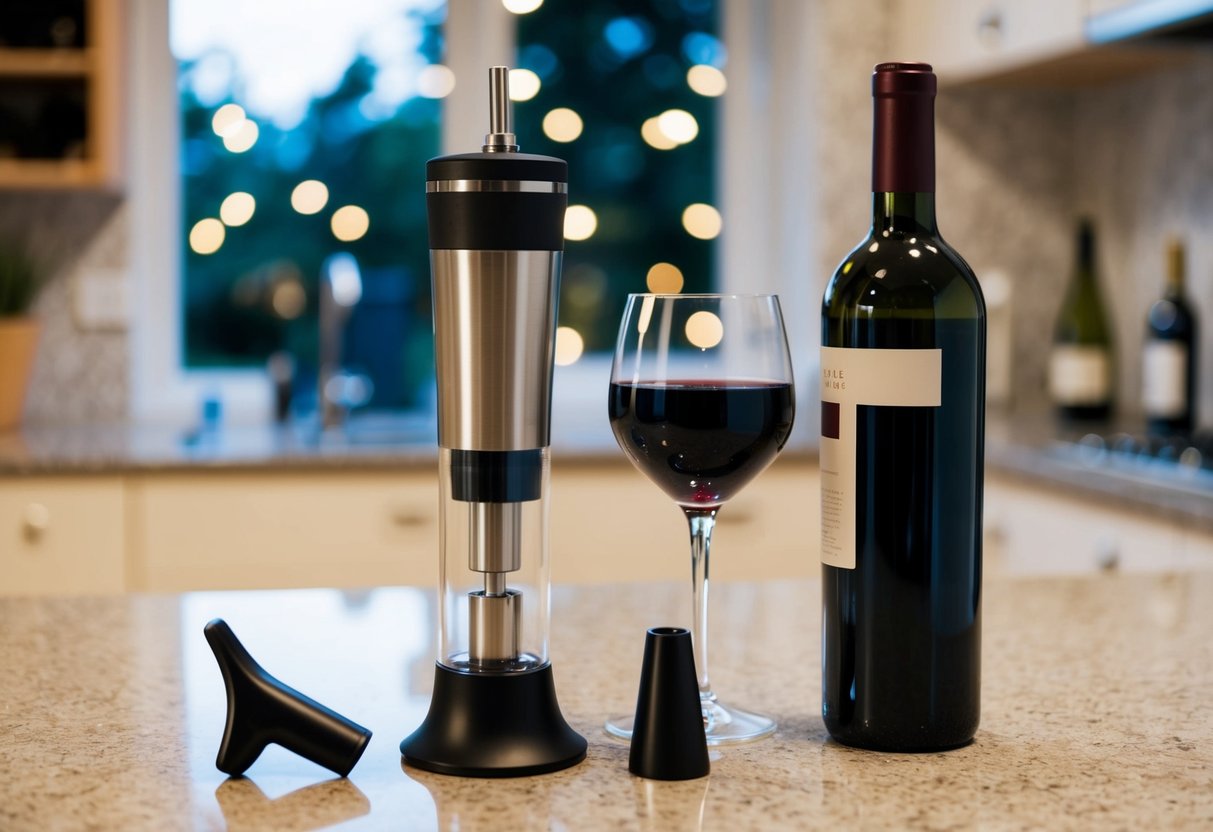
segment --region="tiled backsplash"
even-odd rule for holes
[[[1101,276],[1115,320],[1121,397],[1126,412],[1134,412],[1140,374],[1138,359],[1146,307],[1161,291],[1164,240],[1168,233],[1184,233],[1189,245],[1189,293],[1202,319],[1203,419],[1213,416],[1213,313],[1213,123],[1213,55],[1189,66],[1127,82],[1073,91],[1011,90],[976,87],[944,91],[938,102],[939,218],[944,236],[969,259],[979,276],[1001,269],[1012,282],[1014,310],[1013,385],[1016,406],[1034,406],[1043,401],[1047,353],[1053,322],[1072,268],[1073,224],[1078,212],[1090,213],[1098,223]],[[127,212],[118,198],[97,195],[0,194],[0,235],[30,235],[36,250],[55,255],[55,278],[37,303],[45,329],[26,415],[32,421],[120,420],[128,411],[128,337],[123,333],[81,332],[73,322],[70,294],[73,273],[91,267],[124,268],[130,260]],[[883,0],[825,3],[813,12],[818,129],[814,186],[822,286],[835,262],[861,237],[866,224],[870,123],[868,73],[883,51],[884,34],[875,29],[853,30],[857,5],[870,7],[864,18],[880,20]]]
[[[125,268],[128,261],[128,232],[126,207],[118,196],[96,193],[52,193],[0,192],[0,239],[22,243],[47,271],[50,279],[35,303],[34,313],[41,320],[42,330],[26,407],[26,420],[37,423],[50,423],[123,420],[128,411],[128,340],[125,332],[85,332],[76,327],[72,306],[72,293],[76,275],[90,268]]]

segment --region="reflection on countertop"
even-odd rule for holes
[[[717,690],[776,717],[781,729],[767,741],[713,751],[710,777],[681,783],[648,782],[627,774],[627,746],[604,735],[603,717],[634,707],[645,627],[686,623],[682,582],[559,587],[553,591],[552,657],[562,709],[591,745],[585,763],[553,775],[488,781],[449,777],[401,767],[398,744],[425,716],[433,676],[434,592],[404,587],[358,592],[307,590],[63,599],[0,598],[0,828],[304,829],[333,825],[349,828],[483,829],[928,828],[1198,827],[1213,816],[1213,723],[1207,705],[1213,678],[1213,573],[987,581],[985,586],[982,724],[973,745],[940,754],[876,754],[829,742],[820,721],[819,582],[815,580],[720,584],[714,591],[713,672]],[[375,731],[365,754],[347,781],[272,745],[241,779],[228,779],[214,767],[226,709],[221,677],[201,632],[212,616],[224,616],[267,671]]]

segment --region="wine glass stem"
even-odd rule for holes
[[[711,701],[714,697],[711,691],[708,673],[708,613],[709,561],[711,538],[716,520],[717,509],[697,509],[683,508],[689,522],[692,566],[693,615],[692,630],[693,650],[701,701]]]

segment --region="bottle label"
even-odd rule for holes
[[[1182,416],[1186,409],[1186,382],[1188,355],[1184,345],[1180,342],[1171,340],[1150,340],[1145,344],[1143,352],[1143,407],[1147,417],[1160,418],[1176,418]]]
[[[942,349],[880,349],[821,347],[821,382],[822,424],[820,448],[821,502],[821,559],[823,564],[853,570],[856,565],[856,412],[859,405],[879,406],[940,407],[942,387]]]
[[[1098,346],[1061,344],[1054,346],[1050,357],[1049,372],[1049,387],[1050,395],[1055,404],[1066,406],[1093,406],[1107,403],[1110,395],[1110,362],[1106,348]]]

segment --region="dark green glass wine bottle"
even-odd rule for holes
[[[1169,242],[1167,259],[1168,265],[1166,286],[1163,297],[1152,305],[1147,316],[1147,328],[1143,351],[1142,404],[1149,432],[1162,435],[1192,431],[1195,417],[1198,341],[1196,317],[1184,293],[1185,253],[1182,243],[1176,238]]]
[[[979,721],[985,346],[985,307],[979,286],[967,263],[940,237],[935,218],[933,113],[936,77],[926,63],[878,64],[873,79],[875,106],[872,231],[843,261],[826,287],[822,313],[822,430],[821,447],[823,599],[823,718],[831,736],[844,744],[883,750],[914,751],[953,748],[971,741]]]
[[[1049,364],[1049,386],[1050,396],[1062,420],[1073,421],[1106,420],[1112,413],[1114,366],[1111,334],[1098,285],[1095,252],[1095,236],[1092,223],[1084,218],[1079,224],[1077,235],[1077,260],[1073,274],[1057,318]]]

